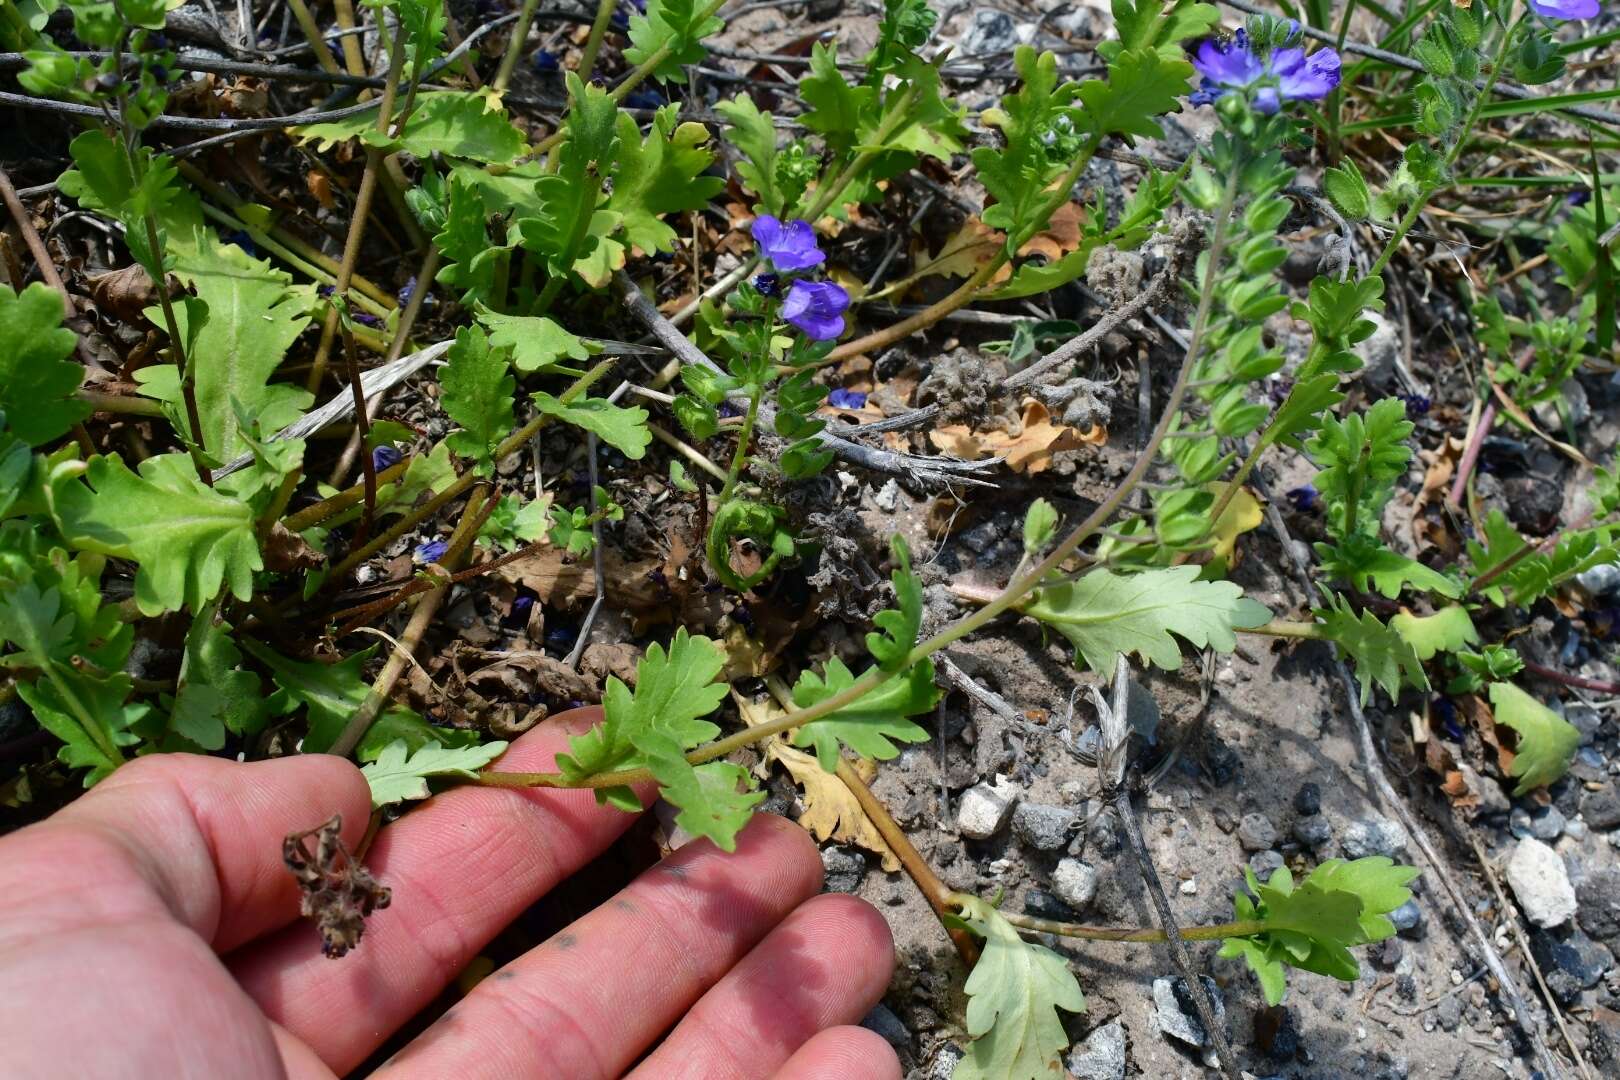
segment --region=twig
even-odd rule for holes
[[[1371,727],[1362,709],[1354,680],[1344,660],[1336,656],[1335,665],[1358,736],[1363,766],[1381,801],[1394,813],[1436,875],[1459,917],[1467,926],[1497,982],[1516,1023],[1531,1044],[1550,1080],[1558,1080],[1563,1074],[1542,1035],[1516,983],[1460,889],[1439,851],[1391,784],[1381,764]],[[1295,548],[1292,536],[1262,476],[1258,472],[1251,478],[1267,507],[1267,520],[1293,565],[1313,608],[1322,602],[1308,568]]]
[[[596,618],[605,600],[606,587],[601,516],[597,498],[598,480],[598,436],[590,431],[587,435],[587,466],[592,520],[594,597],[591,606],[582,622],[574,645],[567,658],[569,668],[578,670]]]
[[[1522,663],[1526,670],[1542,678],[1564,685],[1610,695],[1620,695],[1620,683],[1610,682],[1562,672],[1528,659],[1523,659]]]
[[[71,318],[76,314],[76,305],[27,213],[6,171],[0,167],[0,194],[9,213],[16,223],[29,250],[44,280],[59,293],[62,299],[66,317]],[[17,284],[19,292],[23,284],[20,280]]]
[[[995,486],[975,476],[999,464],[1000,458],[974,461],[922,457],[871,448],[842,437],[842,433],[824,430],[815,437],[822,446],[847,461],[870,470],[939,483],[955,482],[979,486]],[[719,367],[679,331],[656,307],[622,270],[615,274],[615,284],[628,310],[646,326],[660,342],[683,362],[721,373]],[[761,426],[772,425],[775,415],[774,406],[760,404],[758,421]],[[747,394],[740,393],[735,396],[736,403],[747,407]]]

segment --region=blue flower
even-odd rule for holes
[[[1315,509],[1318,503],[1319,495],[1314,486],[1308,484],[1290,489],[1286,492],[1286,496],[1296,509],[1301,512],[1307,512]]]
[[[1596,17],[1600,10],[1598,0],[1528,0],[1530,8],[1537,14],[1545,18],[1560,20],[1582,20]]]
[[[795,281],[782,308],[783,317],[813,341],[826,341],[836,339],[845,329],[844,313],[850,304],[849,294],[842,287],[829,282]]]
[[[443,540],[433,540],[420,545],[414,553],[414,561],[419,564],[425,564],[436,563],[445,556],[449,544]]]
[[[374,472],[380,473],[402,461],[402,453],[390,445],[381,445],[374,448],[372,452],[372,460]]]
[[[755,289],[763,296],[770,298],[778,298],[781,294],[781,284],[778,275],[767,273],[761,273],[754,278],[752,283]]]
[[[558,57],[550,51],[545,49],[538,49],[533,55],[531,61],[533,69],[538,75],[557,71],[561,68]]]
[[[1264,114],[1276,113],[1282,100],[1320,100],[1339,84],[1341,76],[1341,59],[1333,48],[1323,48],[1308,56],[1301,47],[1276,48],[1263,56],[1257,52],[1246,31],[1239,28],[1231,38],[1209,38],[1200,43],[1192,58],[1193,65],[1202,77],[1201,86],[1188,99],[1195,105],[1210,104],[1232,90],[1253,88],[1253,109]]]
[[[225,243],[237,245],[248,255],[254,257],[258,256],[258,250],[251,234],[244,230],[237,230],[230,233],[223,238]]]
[[[794,220],[785,224],[772,215],[761,215],[752,223],[751,232],[762,257],[769,261],[778,273],[787,274],[807,269],[823,262],[826,255],[818,248],[813,230],[809,223],[802,220]]]
[[[829,404],[836,408],[859,410],[866,405],[868,395],[864,392],[854,391],[843,388],[835,388],[830,393],[827,400]]]
[[[1401,394],[1397,396],[1405,403],[1407,419],[1414,419],[1426,415],[1430,410],[1432,402],[1428,396],[1420,394]]]

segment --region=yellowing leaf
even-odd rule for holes
[[[987,226],[979,217],[968,217],[954,234],[942,244],[939,252],[928,256],[918,271],[917,277],[938,276],[965,278],[977,272],[994,258],[1004,245],[1005,235]],[[1004,280],[1010,273],[1010,268],[1004,266],[994,280]]]
[[[1054,452],[1105,443],[1107,431],[1098,425],[1085,431],[1052,422],[1046,406],[1032,397],[1024,402],[1022,418],[1016,432],[994,431],[975,433],[963,425],[947,425],[930,432],[930,440],[937,449],[964,459],[974,459],[990,454],[1003,456],[1008,466],[1017,472],[1038,473],[1050,467]]]
[[[820,841],[856,844],[879,855],[885,872],[899,870],[900,863],[866,815],[849,789],[837,776],[822,769],[814,755],[791,747],[781,735],[774,735],[760,744],[764,757],[756,770],[762,778],[769,773],[769,762],[776,761],[785,767],[803,793],[804,811],[798,822]],[[733,692],[733,698],[745,723],[750,727],[759,726],[781,715],[783,711],[769,697],[754,701]]]
[[[1580,741],[1579,730],[1518,687],[1506,682],[1493,682],[1488,689],[1497,722],[1513,729],[1519,734],[1510,774],[1520,780],[1513,792],[1515,796],[1549,784],[1561,777],[1567,769]]]
[[[1264,512],[1260,502],[1247,487],[1238,490],[1211,529],[1211,536],[1214,541],[1211,550],[1215,559],[1230,563],[1233,556],[1237,537],[1258,527],[1264,519]],[[1224,494],[1227,486],[1226,482],[1213,482],[1207,487],[1217,500]]]

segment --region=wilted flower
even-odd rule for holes
[[[1301,47],[1276,48],[1263,56],[1257,52],[1246,31],[1240,27],[1230,39],[1209,38],[1199,44],[1191,62],[1202,77],[1201,87],[1189,97],[1193,104],[1211,104],[1230,90],[1254,88],[1253,108],[1263,114],[1275,114],[1282,100],[1319,100],[1340,84],[1341,60],[1333,48],[1323,48],[1308,56]]]
[[[777,298],[781,295],[780,280],[777,275],[768,273],[761,273],[754,278],[752,283],[755,289],[763,296],[770,298]]]
[[[375,472],[381,472],[399,463],[402,459],[402,454],[394,447],[390,445],[379,445],[373,449],[372,454],[373,468]]]
[[[751,231],[762,257],[769,261],[778,273],[791,273],[815,266],[824,261],[825,255],[817,246],[814,233],[809,223],[802,220],[794,220],[785,224],[772,215],[761,215],[753,222]]]
[[[1537,14],[1545,18],[1560,20],[1582,20],[1596,17],[1600,10],[1598,0],[1529,0],[1529,6]]]
[[[782,309],[782,316],[812,340],[821,341],[834,340],[843,333],[845,326],[844,314],[850,303],[849,295],[841,286],[828,282],[811,282],[799,281],[793,283]]]

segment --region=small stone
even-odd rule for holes
[[[1620,868],[1610,867],[1588,873],[1575,888],[1579,908],[1577,916],[1580,927],[1592,937],[1606,941],[1620,936]]]
[[[1084,909],[1095,897],[1098,885],[1098,874],[1094,867],[1076,858],[1066,857],[1059,862],[1052,876],[1052,888],[1058,899],[1076,911]]]
[[[1321,794],[1319,786],[1313,782],[1307,782],[1301,786],[1294,796],[1293,803],[1294,808],[1297,813],[1307,816],[1319,813],[1321,808]]]
[[[1448,995],[1439,1002],[1435,1009],[1436,1019],[1440,1026],[1448,1032],[1454,1031],[1460,1026],[1462,1017],[1462,1004],[1454,995]]]
[[[960,536],[960,542],[975,553],[981,554],[990,548],[1000,537],[1000,526],[994,521],[987,521],[964,531]]]
[[[1035,917],[1063,922],[1074,921],[1076,912],[1053,893],[1039,889],[1030,889],[1025,895],[1023,905],[1025,914]]]
[[[1528,810],[1522,807],[1514,807],[1510,813],[1509,820],[1509,830],[1516,839],[1523,839],[1533,835],[1531,819]]]
[[[964,1051],[952,1043],[944,1043],[938,1050],[926,1075],[926,1080],[950,1080],[958,1065],[965,1056]]]
[[[1537,839],[1550,843],[1556,840],[1565,831],[1566,819],[1556,806],[1541,807],[1531,815],[1531,834]]]
[[[1217,806],[1212,813],[1213,822],[1220,831],[1229,835],[1238,827],[1238,821],[1225,806]]]
[[[1283,866],[1285,862],[1284,858],[1280,852],[1268,849],[1254,853],[1248,861],[1249,868],[1261,882],[1267,882],[1275,871]]]
[[[958,831],[964,837],[981,840],[995,835],[1005,824],[1012,811],[1017,795],[1017,789],[1011,782],[998,777],[994,786],[980,782],[964,793],[959,802],[957,814]]]
[[[867,868],[866,858],[861,852],[842,847],[829,847],[822,851],[825,888],[827,892],[853,893],[858,890]]]
[[[1535,838],[1526,838],[1518,842],[1507,864],[1505,875],[1527,919],[1537,926],[1548,928],[1566,923],[1577,911],[1577,900],[1563,861],[1553,849]]]
[[[1173,978],[1163,977],[1155,979],[1153,985],[1153,996],[1159,1027],[1164,1033],[1190,1046],[1202,1048],[1209,1042],[1209,1037],[1199,1017],[1190,992],[1183,979],[1178,976]],[[1212,1002],[1216,1022],[1224,1027],[1226,1022],[1225,1008],[1217,985],[1211,977],[1199,975],[1199,978]]]
[[[897,481],[891,478],[884,485],[874,496],[874,503],[880,509],[887,512],[893,512],[897,507],[900,490]]]
[[[1084,1043],[1074,1049],[1067,1057],[1065,1063],[1074,1080],[1123,1080],[1126,1069],[1126,1032],[1117,1020],[1098,1028],[1089,1035]]]
[[[973,11],[970,22],[963,35],[961,43],[961,53],[966,56],[979,57],[1011,50],[1020,40],[1016,24],[1009,14],[989,8],[980,8]]]
[[[1241,847],[1246,851],[1253,852],[1263,851],[1272,847],[1275,843],[1278,835],[1276,827],[1268,817],[1259,813],[1244,814],[1240,822],[1237,833]]]
[[[1197,885],[1196,876],[1181,882],[1179,888],[1179,892],[1183,895],[1197,895]]]
[[[1424,935],[1426,928],[1425,920],[1421,909],[1414,898],[1409,900],[1389,913],[1388,917],[1395,927],[1400,936],[1415,940],[1421,939]]]
[[[1341,841],[1346,857],[1352,860],[1370,856],[1379,855],[1397,859],[1407,851],[1408,839],[1405,830],[1396,823],[1377,814],[1370,818],[1353,822],[1345,829]]]
[[[1555,998],[1566,1006],[1580,999],[1583,990],[1596,986],[1614,962],[1614,957],[1608,949],[1577,929],[1532,932],[1531,949]]]
[[[1056,851],[1066,846],[1071,838],[1071,831],[1078,826],[1079,818],[1075,812],[1066,808],[1047,804],[1023,802],[1018,805],[1013,814],[1013,829],[1024,843],[1040,851]]]
[[[1620,589],[1620,565],[1610,563],[1597,565],[1576,575],[1576,582],[1595,597],[1605,596]]]
[[[1364,313],[1364,318],[1373,323],[1375,328],[1371,334],[1354,348],[1363,360],[1362,377],[1380,385],[1388,382],[1393,378],[1397,362],[1401,353],[1401,339],[1393,323],[1380,315],[1369,311]]]
[[[1319,813],[1299,818],[1294,824],[1292,832],[1296,839],[1310,849],[1318,849],[1330,843],[1333,838],[1333,830],[1325,816]]]
[[[904,1050],[910,1047],[912,1040],[911,1032],[895,1013],[884,1004],[878,1003],[861,1022],[861,1026],[876,1033],[897,1050]]]
[[[1589,827],[1598,831],[1607,831],[1620,826],[1620,788],[1612,785],[1601,790],[1587,793],[1580,803],[1580,811],[1582,818]]]

